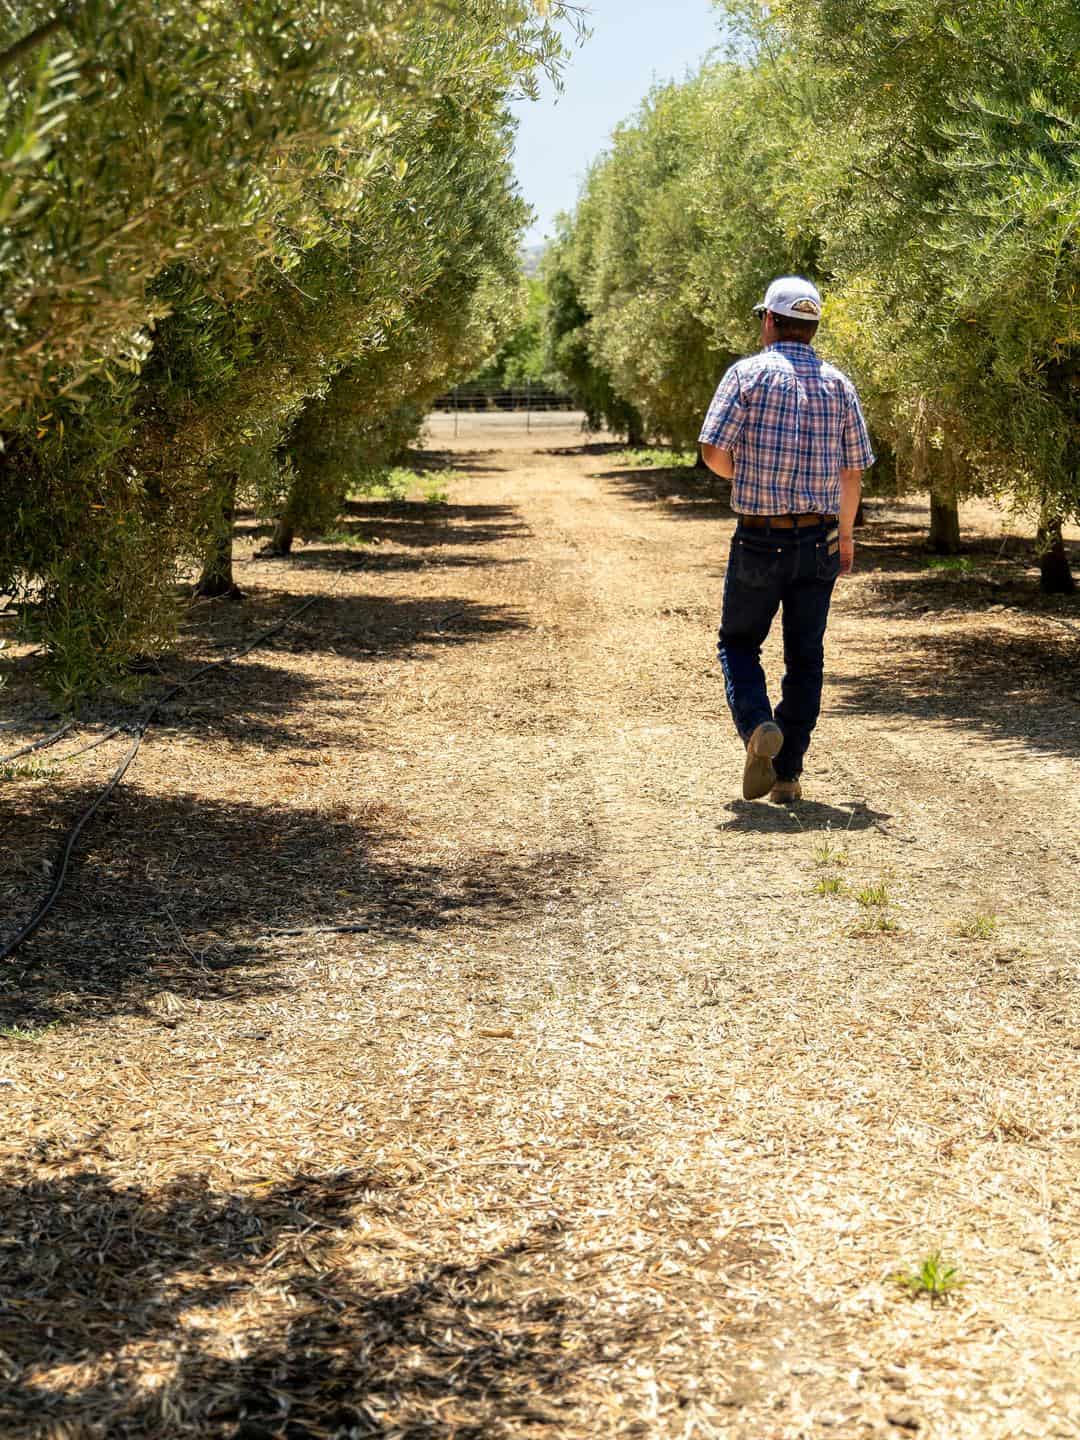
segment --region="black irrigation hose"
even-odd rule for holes
[[[90,742],[82,746],[55,758],[51,763],[58,766],[86,754],[104,744],[117,735],[125,732],[128,727],[121,725],[114,725]],[[0,759],[0,765],[7,763]]]
[[[74,846],[83,828],[106,798],[115,790],[138,752],[146,727],[145,723],[137,732],[125,756],[106,785],[79,817],[69,832],[54,867],[54,876],[51,888],[31,916],[16,935],[0,952],[0,960],[8,959],[28,939],[33,935],[54,905],[63,887]]]
[[[73,728],[75,721],[71,719],[57,731],[39,740],[27,745],[8,755],[0,758],[0,765],[8,764],[21,757],[35,751],[46,748],[56,743]]]
[[[100,806],[115,790],[137,755],[143,739],[160,708],[182,690],[188,688],[211,671],[232,664],[282,630],[324,596],[316,594],[283,619],[259,634],[247,645],[227,657],[204,665],[185,680],[179,681],[149,705],[136,725],[132,741],[126,753],[105,785],[68,831],[54,867],[53,881],[49,891],[19,931],[0,951],[0,961],[10,958],[20,946],[34,934],[55,904],[63,888],[74,847],[82,830]],[[38,748],[56,739],[75,723],[71,722],[64,730],[28,749]],[[93,743],[100,744],[106,736]]]
[[[81,747],[56,758],[53,763],[59,765],[87,753],[105,743],[116,735],[123,732],[124,727],[118,725],[112,727],[96,739]]]

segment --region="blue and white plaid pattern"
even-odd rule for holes
[[[867,469],[875,460],[854,385],[841,371],[821,360],[810,345],[779,341],[758,354],[735,363],[724,376],[712,400],[699,437],[700,442],[733,452],[735,473],[732,489],[732,507],[737,513],[767,515],[813,512],[836,515],[840,506],[840,469]]]

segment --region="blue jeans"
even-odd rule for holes
[[[784,743],[774,762],[778,779],[798,779],[820,710],[824,661],[824,638],[833,588],[839,573],[838,531],[835,522],[797,529],[748,527],[740,522],[733,537],[725,580],[718,650],[725,680],[726,695],[737,729],[744,742],[760,723],[774,719],[783,733]],[[773,713],[759,654],[781,605],[785,671],[781,686],[782,699]]]

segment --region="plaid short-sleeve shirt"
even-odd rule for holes
[[[821,360],[810,345],[782,341],[729,367],[714,396],[700,433],[700,442],[733,452],[735,474],[732,487],[732,507],[737,513],[771,515],[812,512],[837,515],[840,505],[840,469],[867,469],[875,459],[854,385],[840,370]]]

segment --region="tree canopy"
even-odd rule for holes
[[[268,514],[323,514],[347,467],[404,432],[394,418],[493,352],[514,318],[503,296],[516,281],[518,244],[527,213],[510,178],[508,98],[534,92],[538,69],[557,71],[564,50],[553,22],[563,7],[538,0],[262,0],[242,6],[211,0],[196,9],[152,0],[88,0],[56,10],[32,0],[0,6],[1,221],[0,442],[4,446],[0,587],[28,602],[59,691],[73,696],[122,673],[130,658],[168,642],[176,616],[175,579],[193,557],[205,559],[204,584],[228,586],[228,519],[238,493],[255,498]],[[335,482],[325,446],[318,460],[297,441],[334,414]]]
[[[608,374],[618,400],[639,410],[648,432],[682,444],[693,436],[716,378],[732,357],[756,344],[750,307],[776,273],[802,272],[819,283],[827,299],[819,347],[853,373],[873,427],[902,484],[927,485],[944,506],[966,491],[991,492],[1039,515],[1048,529],[1080,509],[1077,223],[1080,217],[1079,13],[1061,0],[972,0],[946,9],[928,0],[778,0],[766,7],[729,0],[723,7],[736,38],[731,55],[684,82],[657,88],[591,171],[561,241],[568,279],[582,306],[584,358]]]

